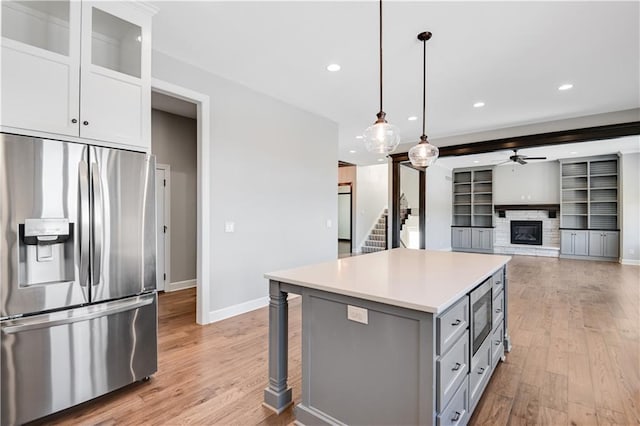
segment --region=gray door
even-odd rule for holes
[[[573,245],[573,234],[575,234],[571,231],[561,231],[561,253],[564,254],[574,254]]]
[[[603,256],[603,233],[600,231],[589,231],[589,256]]]
[[[588,231],[574,231],[574,255],[588,255],[588,242],[589,238]]]
[[[89,302],[87,287],[89,229],[87,160],[87,147],[83,145],[4,134],[0,134],[0,254],[0,317],[31,313]]]
[[[156,288],[156,265],[155,160],[151,155],[127,151],[92,147],[90,154],[90,169],[92,193],[93,230],[91,275],[92,279],[92,301],[108,300],[141,293]]]
[[[611,257],[616,258],[619,256],[619,236],[618,232],[604,232],[603,235],[604,240],[603,245],[603,255],[607,257]]]

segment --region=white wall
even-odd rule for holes
[[[418,212],[419,204],[419,172],[411,167],[401,165],[399,166],[400,174],[400,194],[404,193],[410,208],[416,209],[414,213]]]
[[[426,248],[433,250],[451,250],[451,235],[452,199],[452,183],[451,181],[452,171],[444,167],[438,166],[437,163],[426,169]]]
[[[269,97],[158,52],[154,50],[152,60],[152,77],[210,96],[211,144],[210,158],[211,234],[204,238],[204,244],[210,244],[211,259],[203,259],[211,267],[211,282],[202,284],[210,287],[210,312],[214,312],[249,301],[266,301],[268,283],[263,273],[337,258],[337,205],[336,178],[338,127],[336,123]],[[235,233],[224,233],[226,221],[235,222]],[[330,229],[326,225],[328,219],[334,224]]]
[[[515,164],[507,164],[493,168],[493,188],[494,204],[558,204],[560,200],[559,187],[559,161],[532,162],[525,165]]]
[[[356,196],[357,214],[355,238],[355,247],[360,249],[367,237],[372,227],[377,221],[384,208],[387,208],[388,202],[388,164],[379,164],[381,165],[363,166],[357,167],[357,178],[358,190]]]
[[[632,154],[623,154],[621,158],[622,188],[622,218],[621,231],[622,235],[621,254],[622,263],[640,265],[640,153],[634,153]]]

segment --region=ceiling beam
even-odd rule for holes
[[[527,148],[549,145],[557,145],[611,139],[620,137],[640,134],[640,121],[623,123],[545,133],[505,138],[486,141],[447,146],[439,148],[439,157],[470,155],[503,150]]]

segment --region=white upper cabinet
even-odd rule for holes
[[[2,125],[27,130],[36,130],[64,135],[77,136],[79,131],[80,43],[80,3],[65,1],[2,1],[2,64],[1,71]]]
[[[91,139],[97,143],[104,142],[146,151],[150,149],[151,10],[133,2],[22,1],[2,1],[2,130],[30,133],[34,132]]]

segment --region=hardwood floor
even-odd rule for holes
[[[611,263],[518,256],[509,265],[509,325],[513,346],[504,363],[500,363],[469,424],[624,425],[640,423],[640,268]],[[292,408],[277,416],[260,405],[267,378],[267,308],[203,327],[195,324],[195,290],[186,290],[161,295],[159,313],[159,371],[149,382],[136,384],[83,405],[44,419],[41,424],[133,424],[168,425],[187,424],[288,425],[294,420]],[[289,377],[295,402],[300,400],[300,349],[301,311],[299,298],[290,302],[290,348]]]

